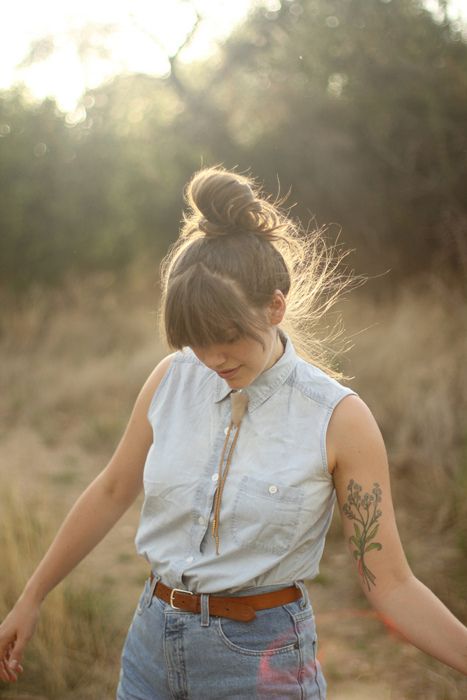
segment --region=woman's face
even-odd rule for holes
[[[233,339],[228,342],[212,344],[205,347],[196,346],[191,348],[200,361],[210,369],[218,373],[232,389],[238,389],[246,387],[260,374],[271,367],[279,358],[283,354],[284,350],[276,325],[272,325],[269,329],[261,333],[264,344],[264,349],[259,341],[248,337]]]

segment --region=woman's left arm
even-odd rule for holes
[[[467,675],[467,629],[429,589],[413,575],[402,548],[396,524],[391,495],[387,455],[381,432],[369,408],[359,397],[352,395],[342,400],[333,411],[327,433],[328,468],[332,473],[343,523],[344,534],[356,566],[361,586],[368,600],[387,622],[415,646],[455,669]]]

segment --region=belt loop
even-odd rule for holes
[[[303,610],[306,607],[309,601],[308,594],[306,587],[303,581],[294,581],[294,585],[298,588],[299,588],[302,594],[302,597],[300,601],[300,606]]]
[[[152,603],[155,588],[157,584],[160,580],[161,578],[160,576],[155,574],[151,571],[151,574],[153,578],[152,583],[150,580],[150,586],[148,594],[147,607],[149,607]]]
[[[210,623],[209,606],[209,594],[200,594],[200,602],[201,624],[202,627],[209,627]]]

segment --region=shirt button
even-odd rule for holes
[[[198,519],[198,523],[201,525],[204,525],[205,524],[205,520],[203,516],[200,516]]]
[[[213,473],[215,474],[212,474],[211,478],[213,482],[214,482],[218,481],[219,475],[218,473]]]
[[[194,558],[193,556],[190,556],[186,558],[186,562],[190,563],[193,562]]]
[[[274,494],[277,493],[278,489],[276,485],[271,485],[268,490],[270,494]]]

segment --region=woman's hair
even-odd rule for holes
[[[160,314],[160,326],[171,348],[180,349],[186,346],[205,346],[211,343],[233,341],[236,337],[249,336],[262,342],[258,332],[271,326],[264,311],[277,288],[286,296],[287,308],[281,326],[290,336],[299,354],[337,379],[347,378],[332,366],[337,351],[329,346],[343,333],[339,322],[323,337],[319,331],[323,317],[348,287],[355,286],[356,277],[336,273],[336,269],[348,252],[336,254],[336,245],[330,246],[324,242],[323,229],[308,233],[281,210],[284,199],[272,201],[264,196],[253,179],[217,166],[197,171],[186,186],[185,195],[188,211],[184,213],[179,239],[171,247],[161,264],[162,300]]]

